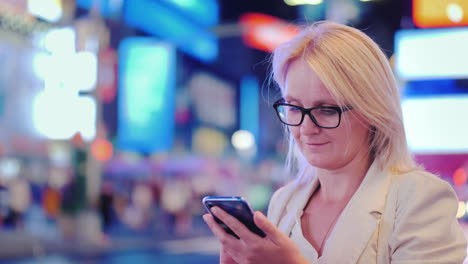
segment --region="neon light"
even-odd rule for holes
[[[454,173],[452,177],[455,185],[462,185],[466,184],[467,180],[467,174],[465,169],[463,168],[458,168]]]
[[[322,0],[284,0],[284,2],[288,5],[292,6],[301,5],[318,5],[322,3],[324,1]]]
[[[202,26],[213,26],[219,23],[219,6],[217,0],[161,0],[175,9],[176,9],[182,13],[187,17],[187,16],[196,23]]]
[[[409,81],[405,83],[404,90],[404,96],[408,98],[409,97],[432,97],[444,95],[459,95],[468,94],[468,82],[463,80],[447,79],[438,79],[436,80],[425,80]]]
[[[119,48],[120,59],[119,68],[119,110],[118,137],[119,147],[127,150],[151,153],[155,151],[169,150],[172,146],[175,120],[175,48],[169,44],[158,42],[151,38],[129,38],[124,40]]]
[[[406,130],[408,143],[413,152],[418,153],[464,153],[468,152],[468,123],[465,122],[468,111],[468,96],[462,97],[451,97],[413,98],[404,100],[402,104],[404,122]]]
[[[106,18],[117,18],[120,16],[124,0],[76,0],[76,4],[80,7],[86,9],[90,9],[98,7],[101,15]]]
[[[201,60],[208,62],[213,61],[218,56],[218,48],[217,39],[215,35],[187,19],[184,15],[174,11],[165,5],[157,1],[145,0],[133,0],[127,2],[124,15],[124,20],[130,25],[140,29],[148,33],[162,38],[174,44],[184,52]]]
[[[399,77],[406,80],[423,79],[435,79],[464,78],[468,77],[468,54],[467,50],[468,44],[468,28],[452,28],[450,29],[406,30],[398,31],[395,36],[396,42],[396,71]]]
[[[45,91],[38,94],[34,100],[33,107],[33,123],[36,130],[43,136],[49,139],[55,139],[59,140],[72,138],[75,133],[80,132],[84,140],[89,140],[93,139],[95,135],[96,113],[96,103],[93,98],[81,97],[77,94],[64,89],[61,91],[59,90]]]
[[[58,22],[62,17],[62,1],[60,0],[28,0],[28,10],[31,14],[41,18],[50,22]]]
[[[76,39],[75,29],[68,27],[50,30],[46,33],[45,33],[38,43],[44,46],[45,49],[51,53],[75,53],[76,49],[75,47]]]
[[[240,17],[240,23],[243,28],[243,40],[245,44],[251,47],[269,52],[275,49],[280,44],[287,41],[292,38],[298,33],[299,29],[295,26],[275,17],[258,13],[246,13]]]
[[[253,76],[246,76],[241,79],[240,90],[240,129],[248,131],[252,134],[256,142],[258,142],[259,128],[260,121],[259,120],[259,86],[258,79]]]
[[[413,0],[413,12],[412,14],[415,25],[422,28],[441,27],[466,26],[468,25],[468,1],[464,0]]]
[[[239,130],[235,132],[234,132],[232,136],[231,141],[232,144],[236,149],[243,150],[249,149],[255,146],[255,139],[253,135],[253,134],[248,131],[244,130]]]
[[[113,153],[113,146],[108,140],[102,139],[96,139],[91,145],[91,153],[94,158],[99,161],[105,162],[109,160],[112,157]]]

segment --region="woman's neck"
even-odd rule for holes
[[[350,199],[360,185],[366,174],[370,166],[370,161],[367,156],[353,160],[341,168],[334,170],[317,169],[317,173],[320,183],[320,198],[325,202],[337,202]]]

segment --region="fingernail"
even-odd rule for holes
[[[220,209],[217,207],[213,207],[211,208],[212,212],[216,214],[220,212]]]
[[[263,215],[264,214],[259,211],[255,211],[254,214],[258,216],[257,217],[263,218],[264,220],[265,216]]]

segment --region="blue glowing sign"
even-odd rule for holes
[[[254,136],[256,142],[258,142],[259,128],[259,86],[258,79],[254,76],[250,75],[242,78],[240,85],[240,129],[250,131]]]
[[[149,34],[160,37],[174,44],[184,52],[203,61],[209,62],[215,60],[218,54],[218,41],[215,35],[192,21],[186,18],[182,12],[174,11],[173,7],[168,6],[160,1],[148,0],[134,0],[127,1],[124,10],[124,18],[125,22],[132,26],[140,29]]]
[[[108,18],[116,18],[120,16],[122,8],[122,4],[124,0],[116,0],[118,1],[112,0],[76,0],[76,3],[78,7],[85,9],[99,8],[100,13],[103,17]]]
[[[421,80],[409,81],[405,83],[404,90],[404,96],[408,98],[409,97],[426,97],[441,96],[464,95],[468,95],[468,81],[463,79],[437,79],[435,80]]]
[[[175,122],[175,48],[167,43],[156,42],[153,38],[126,38],[119,47],[119,68],[118,125],[118,142],[119,148],[129,150],[147,153],[170,150],[172,146]]]
[[[174,9],[179,11],[196,23],[202,26],[213,26],[219,23],[219,8],[217,0],[158,0],[161,2],[165,3],[170,6]]]

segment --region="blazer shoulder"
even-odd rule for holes
[[[424,192],[439,191],[444,190],[453,191],[451,186],[448,182],[433,174],[423,170],[418,170],[402,174],[394,175],[393,178],[394,186],[398,187],[399,192],[403,191],[414,192]]]
[[[389,195],[395,197],[393,200],[397,202],[397,206],[405,208],[418,205],[419,206],[436,207],[439,205],[444,204],[445,210],[455,211],[454,214],[456,213],[458,202],[458,198],[453,188],[448,182],[433,174],[426,171],[420,170],[398,175],[394,175],[393,183],[393,187]]]
[[[458,200],[455,192],[448,182],[431,173],[421,170],[393,176],[393,187],[389,198],[391,202],[388,207],[387,223],[391,223],[391,234],[387,237],[392,263],[434,263],[434,258],[439,263],[462,263],[466,255],[466,239],[458,223],[456,216],[458,208]]]

